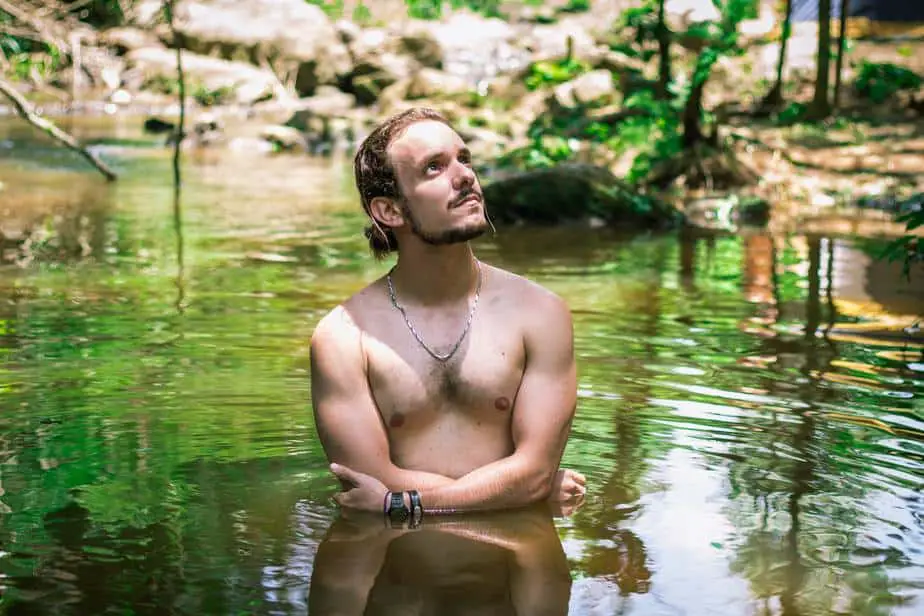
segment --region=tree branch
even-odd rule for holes
[[[117,180],[117,175],[94,154],[78,144],[74,138],[57,127],[52,123],[36,114],[27,101],[6,81],[0,79],[0,93],[4,94],[12,103],[18,112],[27,121],[67,147],[79,153],[85,158],[110,181]]]

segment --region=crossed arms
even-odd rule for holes
[[[514,451],[511,455],[481,467],[457,479],[395,466],[390,456],[387,435],[368,385],[360,331],[343,307],[334,310],[320,322],[311,340],[312,401],[318,433],[334,473],[344,482],[345,491],[335,497],[342,508],[381,511],[385,491],[418,490],[427,511],[469,511],[520,507],[553,496],[583,493],[583,476],[558,469],[576,405],[576,377],[571,316],[564,302],[553,294],[542,294],[522,318],[526,356],[524,373],[512,414],[511,428]]]

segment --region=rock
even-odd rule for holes
[[[570,49],[573,57],[584,58],[593,55],[597,47],[597,43],[581,24],[574,20],[564,20],[560,23],[549,25],[539,25],[531,28],[527,34],[519,39],[518,45],[532,54],[535,60],[553,60],[566,57]]]
[[[577,106],[589,106],[595,104],[602,104],[610,102],[617,92],[613,82],[612,75],[609,71],[600,69],[586,73],[572,80],[554,87],[554,95],[556,103],[563,108],[573,108]]]
[[[694,198],[687,202],[684,209],[686,218],[691,224],[697,227],[716,230],[735,230],[741,226],[766,226],[769,220],[770,208],[768,201],[755,197],[741,196],[732,194],[702,197]]]
[[[175,130],[176,126],[174,123],[156,117],[152,117],[145,120],[143,124],[143,131],[150,133],[157,134],[169,132]]]
[[[324,116],[329,117],[342,116],[356,105],[356,97],[329,86],[321,86],[315,96],[302,99],[294,103],[295,116],[302,115]]]
[[[409,99],[434,98],[453,98],[466,95],[472,92],[471,86],[465,79],[431,68],[423,68],[411,77],[408,86],[406,95]]]
[[[548,111],[548,101],[549,97],[547,93],[539,90],[528,93],[511,110],[508,115],[510,119],[510,127],[511,135],[516,139],[525,137],[528,129],[541,115]]]
[[[398,52],[407,54],[416,60],[422,66],[437,69],[443,68],[444,51],[439,42],[430,30],[418,27],[400,36]]]
[[[385,88],[403,79],[409,78],[416,66],[411,58],[389,53],[384,53],[376,57],[357,62],[352,73],[348,77],[344,86],[344,90],[354,95],[359,104],[368,105],[375,103]]]
[[[289,151],[301,149],[305,149],[306,145],[306,140],[302,132],[294,128],[287,126],[267,126],[260,130],[260,137],[274,145],[274,149]]]
[[[665,7],[665,18],[668,27],[672,32],[681,33],[687,30],[691,25],[704,22],[719,22],[722,18],[718,9],[711,0],[666,0]]]
[[[665,227],[675,224],[679,218],[678,213],[671,207],[641,196],[605,169],[591,165],[577,164],[562,164],[551,168],[519,173],[492,182],[484,188],[485,201],[495,221],[505,223],[523,222],[541,224],[556,224],[566,222],[586,222],[592,219],[600,219],[609,224],[617,224],[635,228]]]
[[[509,23],[497,18],[486,18],[476,14],[460,11],[439,22],[422,21],[411,23],[411,31],[426,30],[440,46],[442,59],[442,70],[465,79],[471,84],[476,85],[501,73],[519,69],[529,62],[529,54],[516,46],[517,32]]]
[[[346,19],[340,19],[333,24],[341,42],[348,46],[362,35],[363,29],[354,22]]]
[[[226,59],[246,59],[256,63],[270,58],[298,65],[296,87],[300,95],[310,95],[318,85],[336,83],[338,78],[349,73],[351,64],[349,54],[333,24],[320,7],[301,0],[219,0],[184,0],[176,10],[177,22],[176,28],[185,48],[198,53],[218,55]]]
[[[136,49],[140,49],[146,47],[152,47],[161,46],[159,41],[155,35],[151,32],[135,28],[123,27],[125,28],[114,28],[101,32],[99,41],[103,46],[111,48],[119,55],[123,55]]]
[[[279,82],[272,73],[246,64],[202,56],[183,51],[183,67],[188,80],[188,91],[193,92],[197,86],[212,91],[219,91],[227,89],[236,103],[243,104],[251,104],[257,101],[272,97],[278,94]],[[130,52],[126,57],[128,72],[122,76],[129,89],[137,90],[156,82],[162,85],[176,84],[176,55],[174,51],[161,48],[142,48]]]

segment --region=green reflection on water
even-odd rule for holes
[[[328,500],[334,489],[311,422],[307,346],[314,323],[337,302],[387,269],[365,254],[346,162],[281,157],[259,163],[240,153],[199,153],[188,156],[180,226],[175,224],[167,152],[136,147],[112,153],[125,177],[108,189],[51,150],[0,160],[6,224],[28,230],[36,245],[26,255],[19,240],[4,245],[7,263],[0,267],[0,568],[3,606],[43,613],[153,612],[216,613],[305,612],[315,553],[337,513]],[[924,361],[921,336],[903,330],[921,315],[924,296],[844,239],[706,236],[624,237],[609,231],[506,229],[476,244],[482,258],[535,279],[565,296],[574,311],[580,394],[578,414],[564,463],[589,475],[590,498],[572,517],[555,521],[573,575],[570,612],[771,614],[914,613],[924,602],[924,503],[920,494],[924,464]]]

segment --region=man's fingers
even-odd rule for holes
[[[359,485],[360,479],[360,474],[345,466],[334,463],[330,465],[331,472],[339,479],[355,485]]]
[[[578,484],[582,486],[586,486],[586,477],[582,474],[578,472],[574,471],[573,472],[573,477]]]

